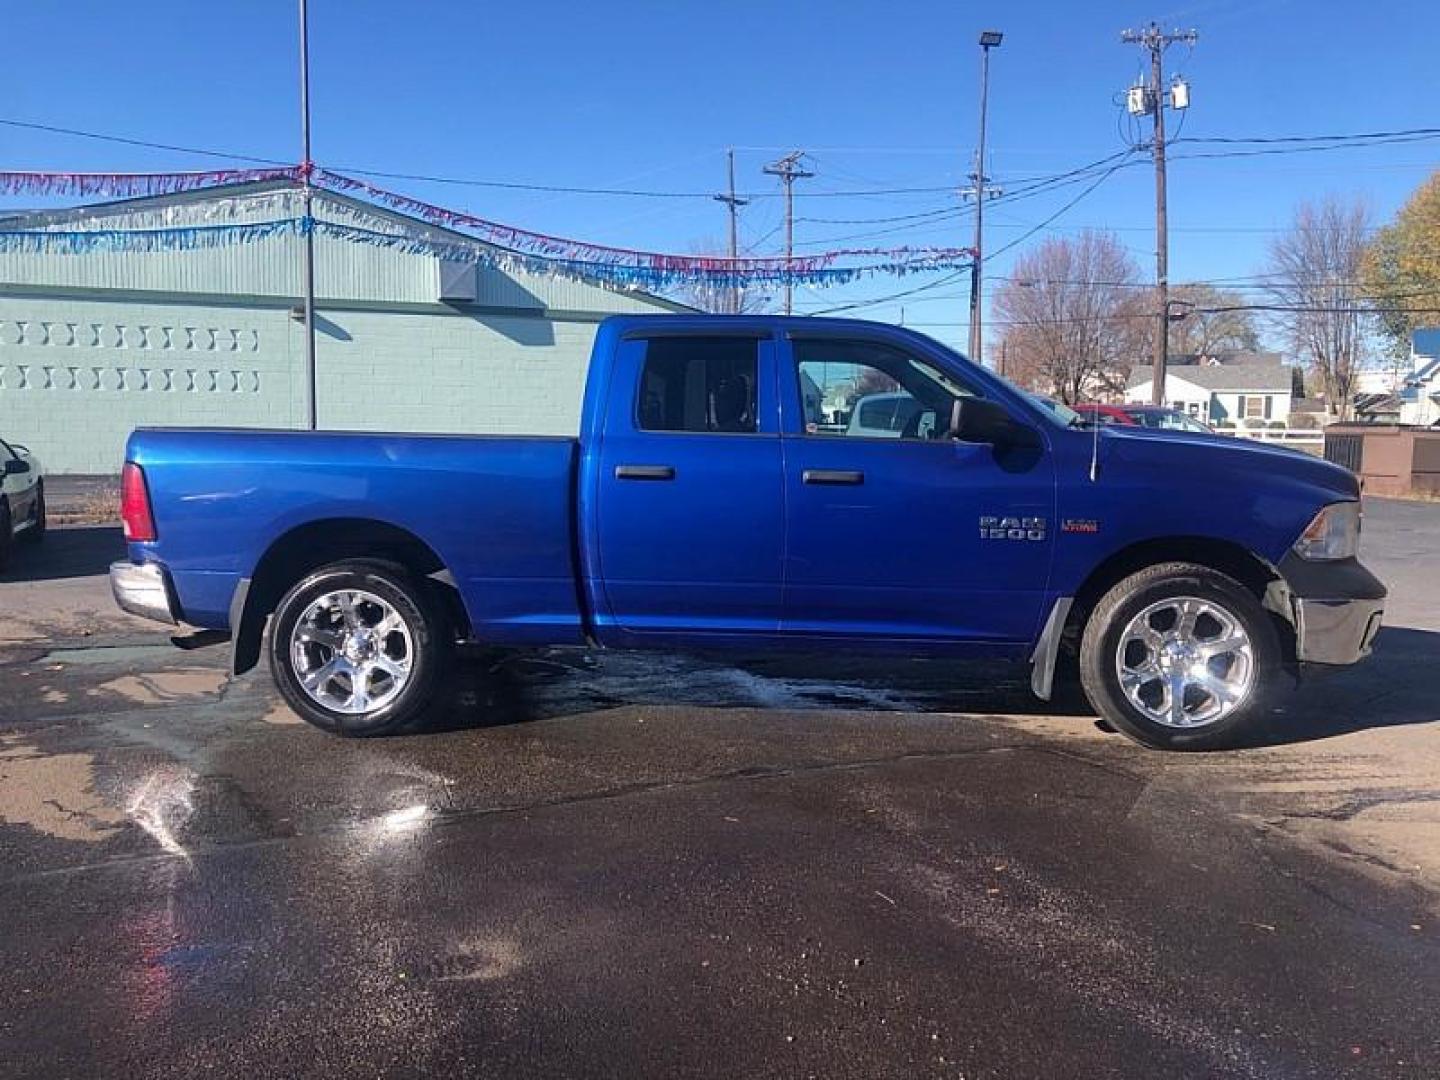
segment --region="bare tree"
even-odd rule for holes
[[[1143,353],[1144,320],[1154,321],[1154,313],[1138,286],[1139,271],[1132,257],[1113,233],[1085,229],[1079,236],[1050,239],[1018,258],[1010,278],[997,291],[993,305],[997,321],[1005,326],[1002,349],[1008,375],[1034,388],[1056,394],[1068,404],[1123,388],[1130,363]]]
[[[715,314],[748,314],[765,312],[769,308],[772,298],[768,292],[758,286],[697,282],[677,289],[677,298],[682,302],[703,312]],[[691,254],[723,258],[722,245],[712,242],[691,245]]]
[[[1273,283],[1269,290],[1275,303],[1284,309],[1277,319],[1323,390],[1329,415],[1343,420],[1351,415],[1355,377],[1363,360],[1364,330],[1362,319],[1365,289],[1362,283],[1370,213],[1361,200],[1345,201],[1332,197],[1317,203],[1301,203],[1289,230],[1272,242],[1270,256]]]
[[[1184,317],[1171,323],[1169,350],[1171,356],[1190,355],[1214,356],[1225,353],[1255,351],[1259,348],[1260,336],[1254,313],[1243,309],[1245,300],[1236,293],[1225,291],[1203,283],[1174,285],[1170,291],[1171,300],[1191,305]]]

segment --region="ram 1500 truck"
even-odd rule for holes
[[[114,596],[128,612],[231,635],[235,671],[251,669],[264,652],[284,700],[315,726],[350,736],[389,733],[414,722],[432,702],[456,644],[760,651],[784,649],[1028,660],[1034,693],[1048,699],[1057,671],[1075,667],[1093,707],[1116,728],[1147,746],[1195,749],[1231,743],[1262,718],[1271,695],[1299,665],[1349,665],[1367,655],[1380,624],[1385,588],[1358,561],[1359,483],[1346,469],[1294,452],[1221,436],[1086,425],[1062,406],[1052,409],[927,337],[888,325],[811,318],[664,315],[610,318],[597,330],[577,438],[140,428],[129,439],[121,489],[129,557],[111,568]],[[881,400],[900,426],[855,421],[854,408]]]

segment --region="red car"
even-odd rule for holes
[[[1118,405],[1095,403],[1084,403],[1073,406],[1074,411],[1089,422],[1207,433],[1213,433],[1213,429],[1199,421],[1177,410],[1162,406],[1126,404]]]

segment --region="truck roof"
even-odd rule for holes
[[[896,340],[920,340],[939,345],[935,339],[912,330],[892,324],[868,320],[812,316],[749,314],[744,315],[675,313],[671,314],[629,314],[608,316],[601,325],[621,334],[657,330],[668,332],[754,332],[768,335],[778,332],[813,333],[861,333],[871,337],[889,337]]]

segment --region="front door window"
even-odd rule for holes
[[[929,441],[945,438],[956,399],[972,391],[932,365],[887,346],[862,342],[816,339],[794,343],[806,435]]]

